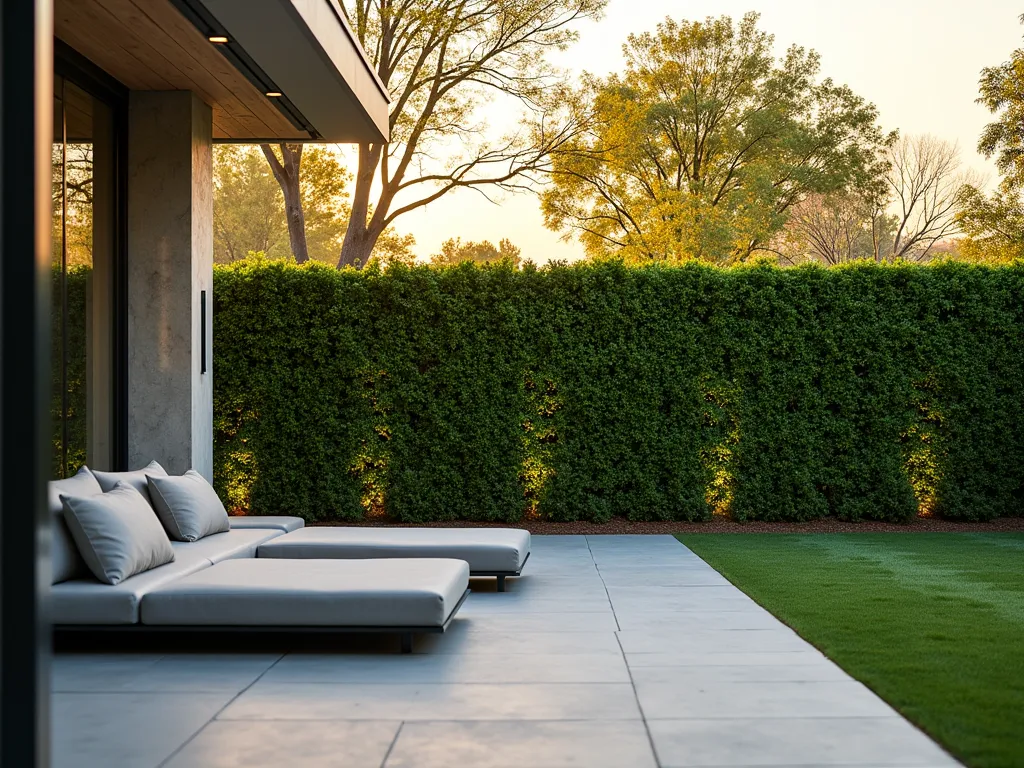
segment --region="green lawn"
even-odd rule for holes
[[[757,535],[681,535],[677,538],[731,581],[923,729],[969,766],[981,768],[1024,767],[1024,534],[939,534]]]

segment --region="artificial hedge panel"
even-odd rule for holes
[[[989,268],[957,264],[781,269],[764,265],[725,270],[701,266],[629,268],[615,262],[517,270],[506,265],[345,270],[254,260],[214,269],[215,480],[231,507],[254,514],[297,514],[315,522],[380,516],[412,523],[463,519],[514,522],[529,514],[556,520],[700,520],[719,512],[746,520],[806,520],[832,514],[844,519],[906,520],[921,512],[972,520],[1019,514],[1024,445],[1019,424],[1024,396],[1024,350],[1020,334],[1024,267]]]

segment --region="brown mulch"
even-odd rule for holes
[[[717,517],[710,521],[697,523],[677,522],[638,522],[616,517],[607,523],[577,522],[521,521],[514,526],[527,529],[533,534],[563,534],[612,535],[617,534],[780,533],[927,533],[934,532],[965,533],[1024,532],[1024,518],[1001,518],[985,523],[952,521],[923,517],[906,524],[900,524],[870,521],[854,523],[827,518],[803,523],[757,522],[738,523],[727,518]],[[363,521],[358,523],[314,523],[310,525],[350,525],[380,527],[510,527],[504,523],[453,521],[413,525],[405,523],[396,523]]]

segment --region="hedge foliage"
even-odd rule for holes
[[[91,269],[87,266],[71,266],[66,273],[66,283],[62,282],[61,269],[57,266],[51,269],[51,309],[50,313],[51,365],[50,406],[51,432],[50,447],[51,477],[57,478],[74,475],[86,462],[87,446],[87,323],[88,291]],[[62,421],[64,414],[63,386],[67,388],[67,465],[63,467],[64,455],[62,448],[64,436]],[[66,335],[62,331],[64,320],[62,297],[65,287],[67,294],[67,324]],[[62,368],[66,364],[66,378],[62,378]]]
[[[255,514],[289,513],[314,521],[350,520],[379,515],[410,522],[464,519],[514,522],[530,514],[553,520],[700,520],[719,511],[740,520],[806,520],[831,515],[848,520],[906,520],[922,512],[975,521],[1019,514],[1024,467],[1024,346],[1021,339],[1024,266],[993,268],[959,264],[781,269],[764,265],[726,270],[702,266],[629,268],[612,262],[516,271],[507,265],[353,271],[252,260],[214,270],[215,483],[233,507]]]

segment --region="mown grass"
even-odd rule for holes
[[[980,768],[1024,767],[1024,534],[872,534],[816,535],[742,534],[737,535],[679,535],[680,540],[723,575],[874,691],[969,766]]]

